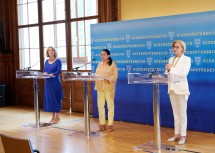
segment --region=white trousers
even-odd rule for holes
[[[105,101],[107,102],[108,112],[108,125],[113,125],[114,113],[114,98],[115,92],[114,90],[112,91],[97,91],[97,93],[98,103],[97,101],[99,116],[99,124],[105,124],[106,120],[105,114],[105,110],[104,105],[105,107]]]
[[[187,104],[188,96],[186,95],[179,95],[175,93],[175,92],[171,90],[169,94],[172,107],[173,110],[174,120],[175,134],[183,136],[186,136],[187,124]]]

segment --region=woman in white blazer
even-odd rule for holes
[[[175,40],[172,45],[174,54],[176,55],[175,57],[171,57],[168,64],[166,64],[166,71],[169,75],[171,77],[169,78],[175,80],[171,83],[169,83],[168,88],[168,92],[170,99],[173,111],[174,119],[175,135],[167,140],[167,141],[171,142],[172,141],[179,141],[178,144],[184,144],[186,140],[187,120],[187,104],[188,98],[190,94],[189,89],[187,78],[187,76],[190,70],[191,64],[191,58],[187,56],[184,55],[184,54],[186,50],[186,45],[184,41],[180,40]]]

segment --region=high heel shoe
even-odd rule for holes
[[[50,119],[52,120],[47,123],[49,124],[53,124],[54,119]]]
[[[54,121],[50,124],[56,124],[60,123],[60,118],[56,120],[52,120]]]

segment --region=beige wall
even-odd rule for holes
[[[121,20],[128,20],[133,19],[146,18],[162,16],[166,16],[180,14],[184,14],[198,12],[202,12],[215,10],[215,0],[121,0]]]

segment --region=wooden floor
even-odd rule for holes
[[[0,133],[6,134],[10,136],[21,138],[26,138],[31,140],[33,147],[39,149],[43,153],[126,153],[145,152],[141,150],[134,150],[133,147],[154,140],[154,131],[153,126],[123,122],[115,121],[115,126],[114,124],[115,131],[111,133],[109,132],[104,132],[100,133],[99,132],[100,136],[93,136],[91,140],[87,140],[81,135],[77,131],[84,130],[84,121],[82,113],[74,113],[70,114],[64,111],[61,114],[61,123],[58,124],[51,127],[41,128],[27,128],[22,126],[26,124],[36,121],[35,120],[34,110],[32,108],[24,107],[0,107]],[[215,153],[215,135],[213,134],[192,131],[188,131],[188,138],[186,144],[181,147],[185,150],[196,152],[207,153]],[[168,137],[172,136],[174,130],[170,128],[161,128],[161,132],[162,142],[165,143]],[[98,119],[94,118],[91,118],[91,131],[98,131]],[[45,112],[41,111],[41,122],[48,122],[50,119],[50,114]],[[1,141],[0,143],[0,153],[4,153]],[[189,153],[186,151],[178,151],[181,153]],[[177,145],[177,143],[171,143],[171,145]]]

